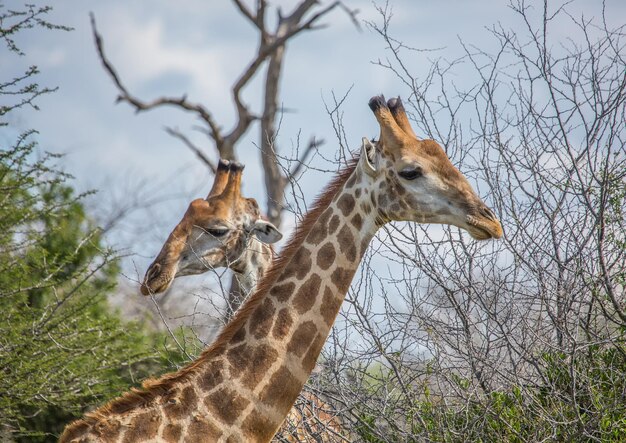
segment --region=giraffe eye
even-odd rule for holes
[[[210,228],[206,229],[206,232],[215,237],[222,237],[228,233],[228,229],[218,228]]]
[[[418,167],[413,167],[415,168],[408,168],[404,169],[398,173],[401,177],[407,180],[414,180],[422,176],[424,174],[423,173],[422,169]]]

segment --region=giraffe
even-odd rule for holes
[[[246,295],[255,287],[259,278],[271,264],[273,253],[270,244],[282,239],[282,235],[274,225],[267,221],[261,219],[258,204],[254,199],[243,197],[240,192],[243,164],[220,159],[213,185],[206,199],[197,199],[191,202],[182,219],[172,231],[157,257],[148,269],[141,287],[141,292],[145,295],[161,293],[168,289],[176,277],[200,274],[219,267],[228,267],[235,273],[241,289]]]
[[[268,442],[279,428],[313,369],[367,246],[379,228],[393,220],[448,224],[462,228],[478,241],[502,237],[502,227],[493,213],[476,194],[467,180],[452,164],[436,141],[419,139],[412,130],[400,98],[385,101],[384,96],[375,96],[368,103],[381,129],[378,143],[363,139],[360,154],[332,180],[315,202],[256,289],[212,344],[195,361],[179,371],[144,383],[143,389],[129,392],[69,426],[61,437],[62,442],[87,442],[91,441],[134,442],[160,441],[173,442]]]

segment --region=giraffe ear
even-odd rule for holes
[[[251,233],[257,237],[261,242],[270,244],[279,241],[283,236],[281,232],[271,223],[267,221],[263,220],[257,220],[254,225],[252,229]]]
[[[364,170],[368,175],[373,176],[377,175],[377,171],[375,166],[376,160],[376,147],[371,143],[369,139],[362,137],[362,143],[360,161],[362,164]]]

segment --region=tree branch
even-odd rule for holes
[[[315,137],[312,137],[309,143],[298,160],[296,164],[289,173],[290,176],[294,178],[298,175],[302,168],[306,160],[310,154],[312,152],[320,146],[326,142],[322,139],[320,140],[316,140]]]
[[[214,173],[216,172],[216,167],[210,159],[195,145],[183,134],[179,130],[168,127],[165,127],[165,131],[170,135],[182,141],[189,149],[193,151],[200,160]]]
[[[172,98],[164,97],[156,99],[150,102],[145,102],[130,94],[126,87],[122,83],[115,69],[104,53],[102,36],[98,33],[94,14],[90,12],[91,25],[97,50],[102,63],[120,92],[116,102],[124,101],[135,107],[137,112],[144,111],[161,106],[168,105],[175,106],[191,112],[195,112],[211,129],[210,135],[219,147],[222,141],[221,131],[219,127],[213,119],[211,114],[202,105],[188,102],[185,94],[179,98]]]

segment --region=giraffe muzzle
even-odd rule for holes
[[[485,207],[484,209],[479,211],[479,214],[475,216],[471,215],[466,216],[468,225],[467,229],[472,237],[478,240],[485,240],[493,238],[496,239],[502,237],[503,233],[502,227],[499,221],[495,216],[492,211]]]
[[[158,263],[153,263],[147,271],[139,291],[145,296],[161,293],[168,289],[173,279],[166,273],[162,271],[162,266]]]

